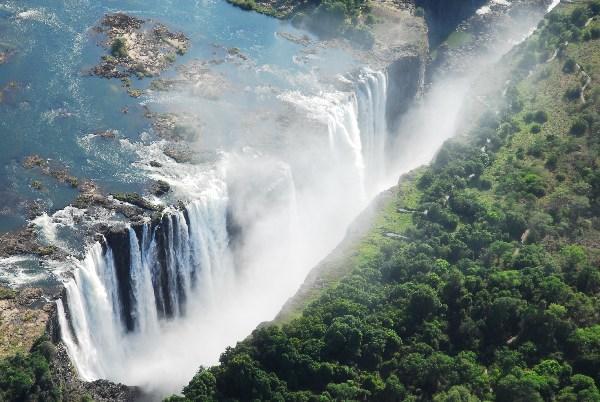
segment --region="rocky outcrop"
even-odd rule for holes
[[[425,66],[423,58],[418,55],[409,55],[398,59],[392,63],[387,67],[388,83],[388,87],[386,113],[387,124],[390,132],[394,132],[394,129],[403,116],[414,102],[422,93],[425,71]]]
[[[71,175],[69,169],[57,162],[41,158],[38,154],[33,154],[25,157],[22,163],[23,167],[27,169],[35,169],[45,176],[51,177],[74,188],[77,188],[79,184],[79,179],[75,176]]]
[[[90,74],[106,78],[119,78],[124,79],[131,76],[136,76],[140,78],[158,75],[173,64],[177,55],[182,55],[186,52],[189,45],[189,40],[182,32],[171,32],[165,25],[148,20],[143,20],[121,13],[106,15],[95,29],[99,33],[104,34],[106,39],[101,43],[111,53],[102,57],[101,62],[91,70]],[[124,85],[128,86],[125,80]]]
[[[425,10],[425,15],[429,28],[428,34],[429,34],[430,45],[434,47],[447,37],[463,20],[471,15],[480,7],[487,2],[484,0],[446,0],[442,1],[436,0],[415,0],[415,4]]]
[[[99,380],[88,382],[81,380],[77,374],[75,367],[73,366],[67,353],[65,345],[61,342],[56,344],[56,352],[50,366],[53,384],[61,389],[63,400],[68,402],[86,400],[83,398],[89,398],[96,402],[131,402],[139,400],[143,398],[141,391],[138,388],[115,383],[105,380]]]
[[[158,180],[152,184],[151,189],[151,193],[155,195],[156,196],[161,196],[166,194],[170,192],[171,189],[169,184],[166,182],[162,180]]]

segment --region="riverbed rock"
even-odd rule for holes
[[[157,196],[161,196],[168,193],[170,190],[170,186],[167,182],[160,180],[158,180],[152,184],[151,190],[152,194],[156,195]]]
[[[142,197],[139,193],[129,192],[127,193],[112,193],[113,198],[119,201],[131,204],[140,208],[151,211],[158,211],[162,208],[151,203]]]
[[[9,257],[14,255],[35,254],[42,245],[38,241],[34,227],[26,227],[19,230],[2,234],[0,237],[0,257]]]
[[[193,153],[189,148],[185,147],[179,147],[174,144],[166,147],[163,152],[167,156],[179,163],[187,163],[192,162],[193,158]]]
[[[189,40],[182,32],[172,32],[164,25],[151,20],[144,20],[121,13],[107,14],[95,29],[95,31],[105,36],[102,45],[110,54],[104,55],[99,64],[92,68],[89,74],[107,78],[116,78],[125,79],[131,76],[136,76],[140,78],[158,75],[173,64],[177,55],[183,55],[189,47]],[[136,89],[128,88],[130,95],[136,97],[142,94]],[[123,85],[128,87],[127,83]]]
[[[35,167],[43,167],[47,165],[47,161],[36,154],[33,154],[28,156],[24,158],[23,163],[22,163],[25,168],[31,169]]]
[[[78,187],[81,181],[75,176],[70,173],[69,169],[58,162],[45,159],[36,154],[33,154],[25,157],[22,163],[22,166],[27,169],[37,169],[42,174],[56,179],[58,182],[67,184],[74,188]]]
[[[117,138],[118,130],[110,129],[108,130],[99,130],[93,133],[95,135],[94,136],[106,139],[113,139]]]

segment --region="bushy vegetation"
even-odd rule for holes
[[[347,259],[353,269],[338,284],[328,287],[294,319],[255,330],[250,338],[224,352],[217,367],[201,368],[180,396],[171,396],[170,401],[253,400],[308,401],[344,400],[409,401],[600,401],[600,272],[599,267],[600,211],[600,138],[593,128],[599,125],[597,96],[580,105],[563,98],[560,80],[575,79],[568,70],[563,72],[564,59],[556,60],[549,84],[528,73],[553,49],[573,27],[583,27],[597,3],[587,8],[572,7],[573,13],[553,13],[538,34],[512,57],[528,63],[517,62],[513,85],[506,92],[506,106],[483,114],[469,135],[446,143],[430,166],[419,171],[416,179],[403,184],[393,207],[386,210],[383,220],[404,222],[400,237],[369,236],[361,245],[356,257]],[[541,86],[551,89],[551,103],[540,109]],[[562,114],[550,113],[550,106],[561,109]]]
[[[116,58],[124,58],[128,56],[127,47],[125,39],[121,38],[117,38],[112,42],[111,47],[111,55]]]
[[[18,354],[14,356],[0,361],[0,401],[21,402],[50,402],[62,400],[60,389],[54,386],[51,378],[49,365],[55,354],[55,348],[53,344],[44,338],[40,338],[34,345],[30,353],[26,354]]]

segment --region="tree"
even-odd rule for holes
[[[417,285],[414,289],[410,296],[409,303],[407,309],[410,318],[416,322],[420,322],[426,319],[440,308],[441,304],[437,294],[430,286],[424,285]]]
[[[343,362],[351,361],[360,356],[360,351],[363,335],[360,329],[362,326],[357,318],[353,316],[346,315],[341,317],[335,318],[325,333],[325,342],[326,346],[325,350],[328,355]]]
[[[197,373],[183,390],[184,395],[191,400],[196,401],[204,401],[213,399],[216,389],[216,378],[211,372],[202,367],[200,367]]]
[[[457,385],[452,387],[446,392],[441,392],[436,394],[433,398],[433,402],[478,402],[481,400],[474,395],[473,395],[467,387],[461,385]]]

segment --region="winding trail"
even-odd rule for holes
[[[577,67],[580,72],[586,79],[585,83],[584,84],[581,88],[580,95],[580,99],[583,104],[587,103],[586,102],[585,97],[585,91],[591,82],[591,78],[589,74],[578,64],[577,63]]]

